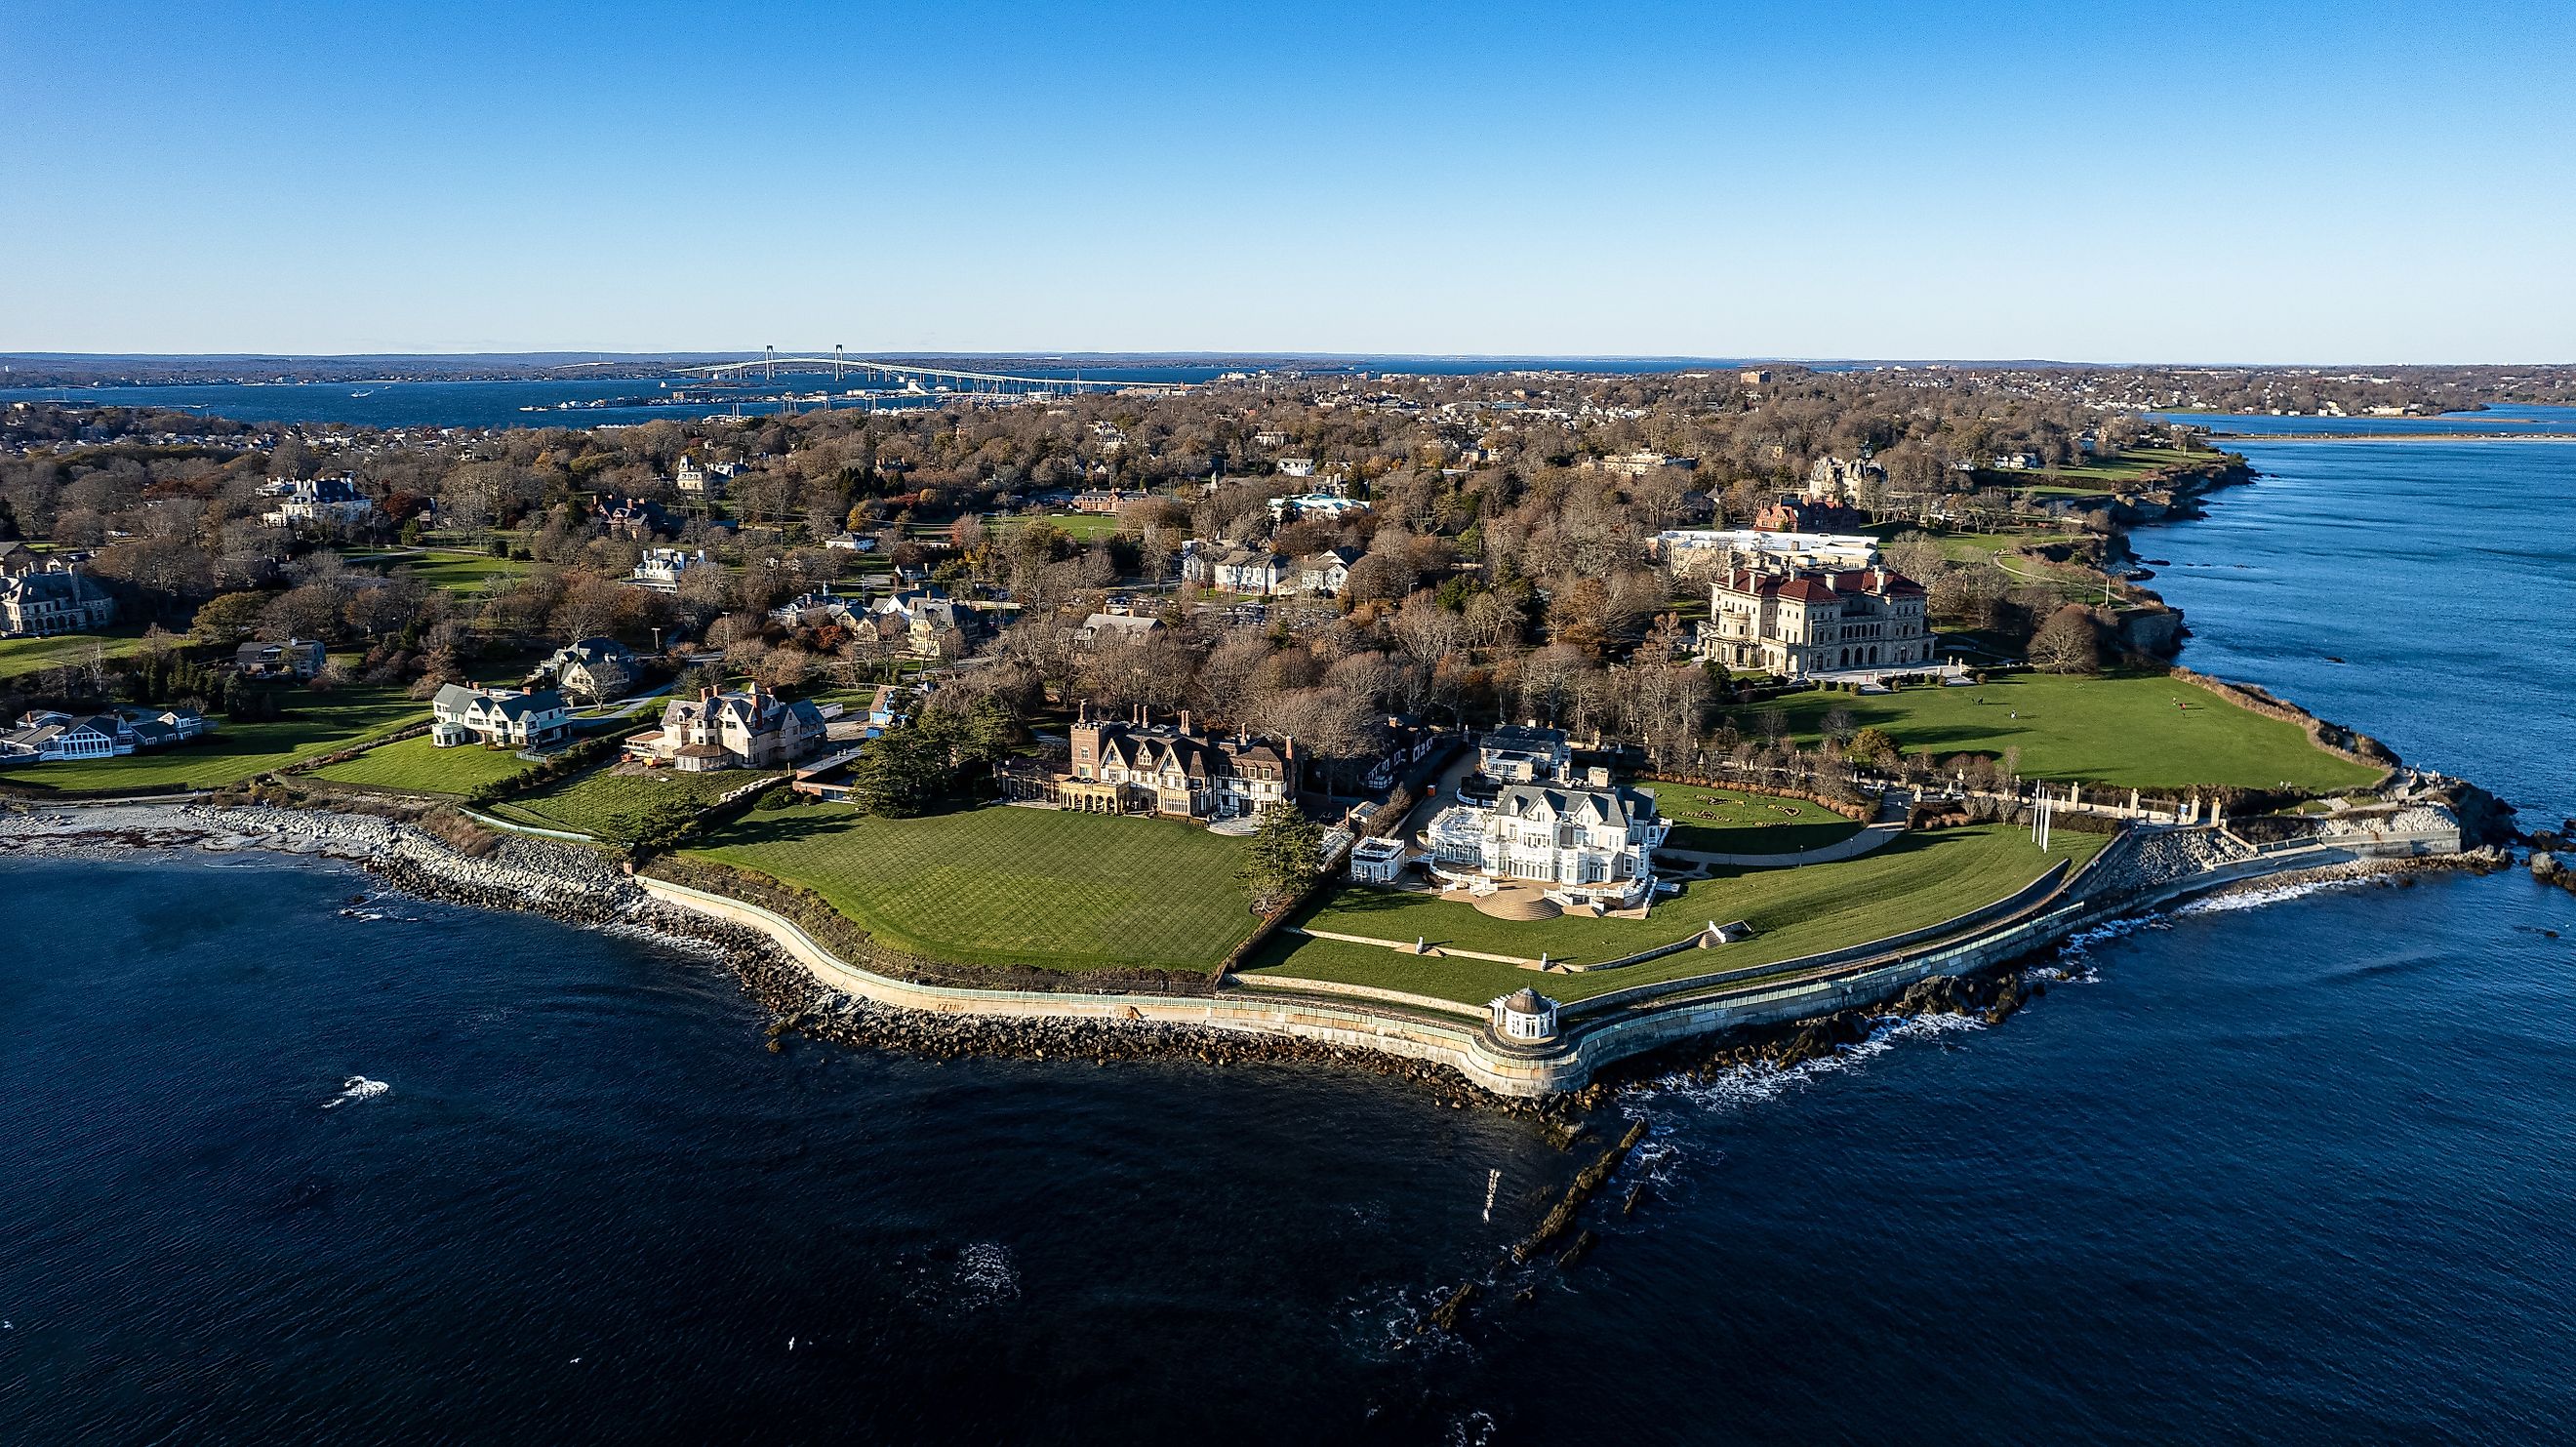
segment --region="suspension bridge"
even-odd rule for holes
[[[770,347],[760,358],[675,369],[714,380],[744,380],[756,374],[764,381],[774,380],[782,367],[792,375],[817,375],[827,368],[836,382],[850,377],[891,382],[912,391],[978,394],[1047,395],[1131,391],[1181,393],[1192,390],[1195,384],[1035,376],[848,357],[839,345],[828,355],[779,355]]]

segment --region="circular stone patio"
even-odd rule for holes
[[[1470,895],[1470,901],[1476,910],[1493,918],[1517,921],[1532,921],[1556,918],[1563,913],[1561,906],[1548,899],[1536,886],[1516,883],[1503,885],[1490,894]]]

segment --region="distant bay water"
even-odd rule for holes
[[[944,394],[902,396],[852,374],[784,369],[744,384],[732,400],[673,401],[674,393],[703,391],[706,379],[677,376],[605,380],[576,374],[565,378],[449,381],[387,380],[323,383],[280,380],[122,386],[0,387],[0,402],[47,401],[83,406],[157,407],[254,422],[373,427],[584,427],[722,415],[768,415],[784,410],[903,408],[936,405],[952,398]],[[1350,357],[1294,364],[1311,373],[1358,375],[1389,370],[1436,375],[1465,375],[1529,369],[1601,373],[1683,370],[1734,365],[1698,359],[1652,359]],[[1205,364],[1182,361],[1057,365],[945,357],[929,364],[1057,380],[1182,383],[1208,382],[1251,363]],[[791,390],[805,399],[782,403],[775,394]]]
[[[1487,1273],[1571,1166],[1521,1126],[1434,1106],[1394,1083],[1318,1070],[919,1061],[804,1045],[763,1053],[757,1012],[702,958],[650,941],[397,899],[339,913],[364,878],[337,866],[246,857],[0,864],[0,1321],[0,1440],[37,1442],[593,1440],[1691,1443],[1733,1440],[1962,1442],[2550,1441],[2576,1419],[2575,897],[2514,874],[2222,900],[2088,939],[2063,960],[2080,974],[2001,1027],[1905,1025],[1827,1068],[1642,1093],[1649,1195],[1574,1272]],[[2576,586],[2564,542],[2576,447],[2539,442],[2248,444],[2262,479],[2135,541],[2195,626],[2194,665],[2265,683],[2544,814],[2574,809],[2564,743],[2576,682],[2533,602]],[[1493,1283],[1463,1340],[1412,1333],[1436,1293],[1468,1277]]]

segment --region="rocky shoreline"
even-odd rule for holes
[[[761,934],[661,904],[598,852],[572,845],[509,835],[488,855],[470,856],[409,821],[327,811],[194,803],[43,809],[0,815],[0,857],[115,858],[140,850],[259,850],[353,862],[402,895],[478,908],[533,913],[581,927],[631,929],[706,951],[733,976],[747,995],[769,1012],[768,1048],[779,1052],[796,1035],[849,1048],[892,1050],[934,1060],[992,1057],[1097,1063],[1164,1060],[1213,1066],[1280,1065],[1356,1069],[1403,1081],[1453,1109],[1475,1108],[1539,1121],[1570,1140],[1569,1099],[1521,1100],[1487,1092],[1450,1067],[1369,1051],[1332,1047],[1290,1037],[1160,1023],[940,1014],[886,1006],[830,989]]]
[[[662,904],[604,855],[580,846],[508,835],[481,853],[467,852],[408,819],[256,804],[190,803],[19,810],[0,815],[0,857],[114,858],[139,850],[260,850],[354,862],[403,895],[478,908],[534,913],[580,927],[633,929],[707,952],[769,1016],[767,1049],[783,1052],[797,1035],[847,1048],[898,1051],[931,1060],[996,1057],[1065,1062],[1171,1061],[1212,1066],[1279,1065],[1361,1070],[1405,1082],[1451,1108],[1486,1110],[1538,1122],[1562,1146],[1572,1146],[1588,1117],[1624,1094],[1757,1065],[1786,1070],[1860,1044],[1890,1019],[1929,1014],[1969,1014],[1997,1024],[2046,989],[2046,974],[2015,962],[1974,973],[1921,980],[1897,1000],[1679,1046],[1611,1066],[1580,1090],[1535,1100],[1496,1096],[1449,1066],[1272,1034],[1160,1023],[935,1013],[888,1006],[831,989],[762,934]],[[2374,879],[2383,886],[2412,885],[2417,869],[2467,867],[2484,873],[2511,865],[2510,853],[2490,847],[2464,855],[2363,862],[2263,877],[2224,887],[2213,894]]]

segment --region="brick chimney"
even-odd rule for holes
[[[1185,735],[1191,733],[1191,711],[1184,709],[1179,712],[1179,731]]]

